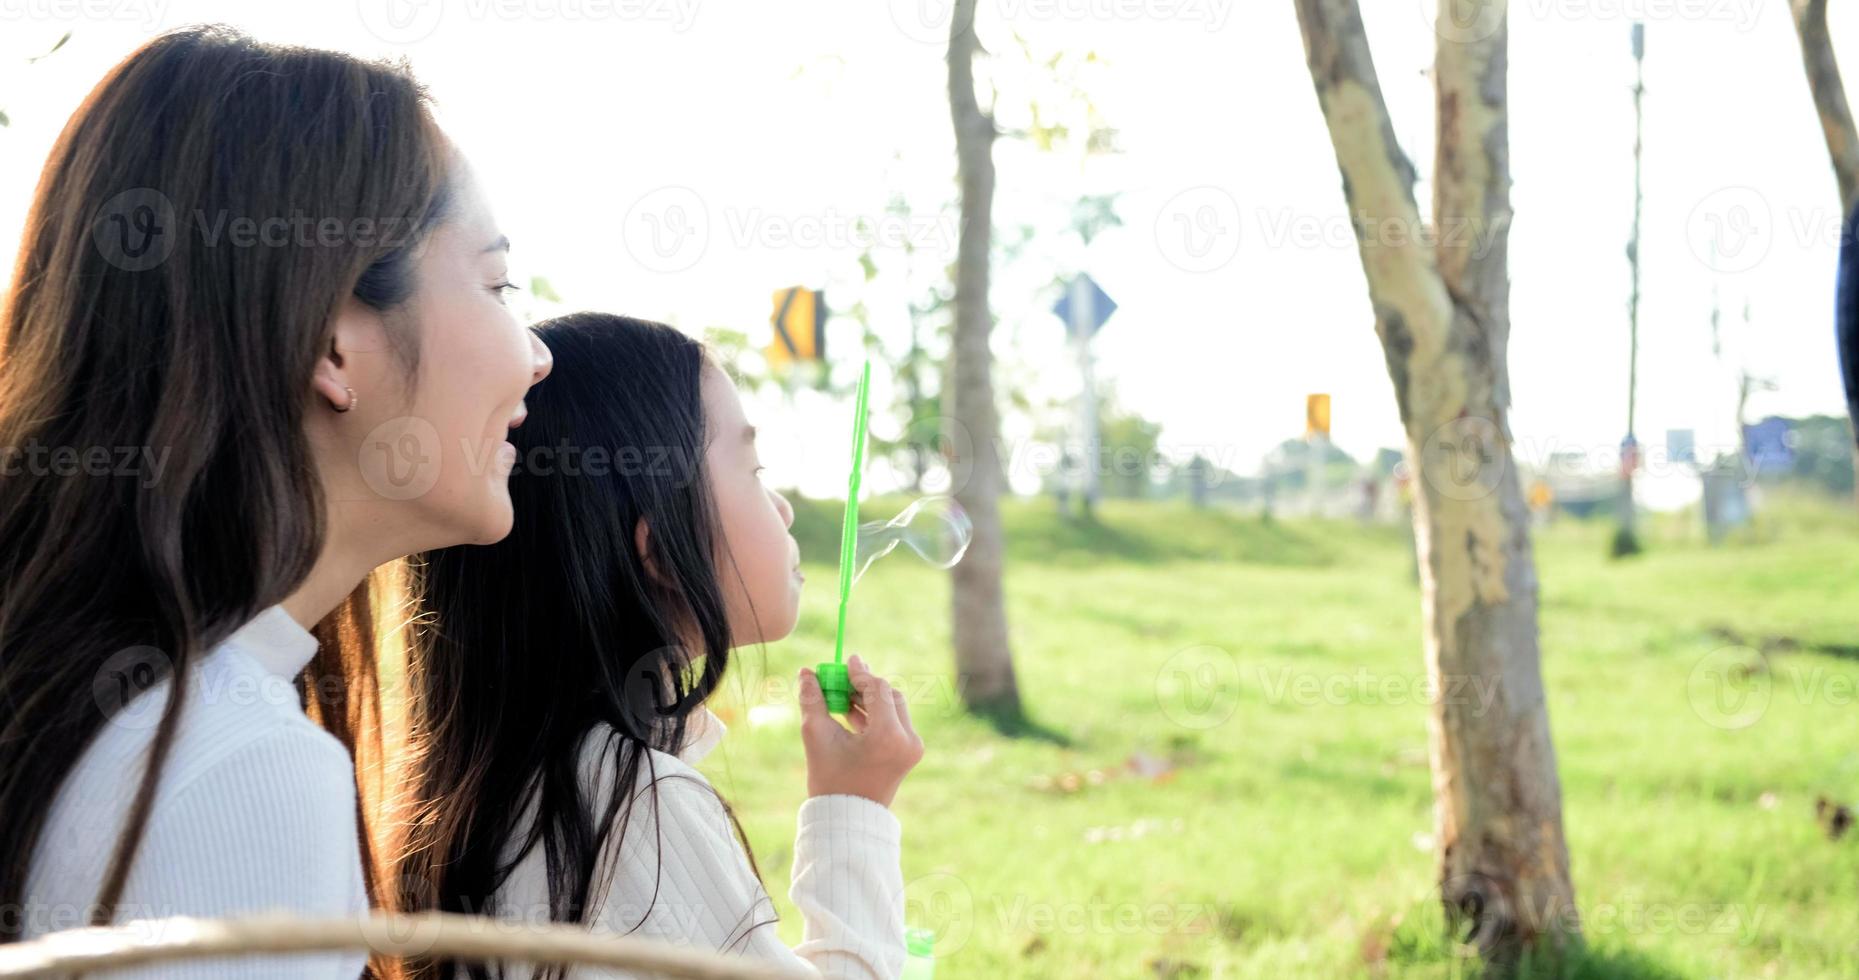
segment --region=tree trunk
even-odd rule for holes
[[[1472,940],[1494,964],[1510,963],[1525,946],[1560,947],[1577,935],[1556,768],[1539,665],[1537,587],[1526,509],[1511,454],[1506,350],[1508,335],[1507,233],[1510,220],[1507,124],[1505,4],[1442,0],[1437,60],[1438,150],[1434,183],[1436,241],[1425,234],[1413,196],[1414,169],[1396,142],[1355,0],[1295,0],[1310,69],[1336,154],[1411,459],[1418,463],[1414,517],[1421,575],[1425,656],[1435,692],[1429,722],[1442,900],[1452,921],[1470,924]]]
[[[1826,18],[1826,0],[1791,0],[1790,4],[1801,45],[1807,77],[1829,150],[1838,185],[1843,217],[1859,202],[1859,135],[1846,99],[1838,65],[1829,41]]]
[[[952,345],[951,414],[957,430],[950,439],[955,497],[973,521],[973,540],[964,558],[952,571],[952,628],[959,692],[970,710],[995,715],[1017,715],[1021,709],[1009,643],[1003,588],[1003,534],[998,500],[1004,480],[998,456],[998,418],[992,381],[991,314],[989,305],[991,206],[995,179],[991,150],[996,134],[993,119],[978,107],[972,64],[978,46],[973,28],[976,0],[958,0],[952,15],[948,57],[948,89],[957,148],[961,220],[956,269],[955,319]]]
[[[1846,98],[1838,64],[1831,46],[1826,21],[1826,0],[1790,0],[1793,18],[1801,44],[1806,75],[1822,126],[1839,190],[1842,220],[1852,215],[1859,206],[1859,135]],[[1849,384],[1848,397],[1856,438],[1853,457],[1855,476],[1855,503],[1859,505],[1859,390],[1852,390]]]
[[[914,418],[923,401],[921,374],[920,376],[922,352],[919,337],[920,329],[916,309],[912,307],[909,314],[910,330],[910,343],[905,380],[910,415]],[[921,496],[929,457],[920,434],[910,428],[908,437],[911,460],[911,493],[916,496]]]

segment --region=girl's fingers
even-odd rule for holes
[[[896,714],[904,730],[911,735],[915,735],[914,728],[910,716],[907,699],[901,690],[893,688],[892,692],[896,710]]]
[[[824,732],[826,726],[839,727],[832,719],[826,708],[824,697],[818,683],[817,678],[812,670],[803,668],[800,672],[800,684],[799,697],[803,734],[810,732]]]
[[[824,699],[813,671],[802,667],[799,671],[798,688],[800,707],[803,718],[811,717],[823,711],[824,707]]]
[[[859,700],[866,713],[868,721],[881,725],[892,725],[896,723],[896,707],[893,700],[890,685],[882,678],[868,672],[862,676],[853,677],[853,683],[860,695]]]

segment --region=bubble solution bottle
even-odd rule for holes
[[[906,929],[906,940],[908,955],[905,966],[900,976],[900,980],[933,980],[934,967],[933,950],[934,933],[930,929],[916,928]]]

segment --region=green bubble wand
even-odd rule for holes
[[[816,674],[828,711],[843,714],[850,710],[852,689],[844,659],[844,642],[848,604],[856,555],[858,531],[858,504],[866,439],[868,392],[871,369],[868,359],[864,365],[856,395],[851,468],[842,526],[839,587],[839,600],[834,662],[818,664]]]

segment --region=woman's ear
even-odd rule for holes
[[[653,557],[650,547],[650,532],[646,521],[642,516],[635,525],[634,543],[636,551],[645,567],[648,578],[653,584],[662,586],[666,584],[662,573]]]
[[[360,388],[366,387],[358,378],[352,353],[383,350],[386,336],[379,315],[351,296],[346,298],[332,324],[327,341],[316,362],[312,379],[312,392],[335,412],[346,412],[353,408],[361,396]]]
[[[346,361],[333,335],[324,350],[319,354],[313,374],[312,383],[312,392],[326,403],[329,409],[338,412],[345,412],[353,408],[357,398],[349,379]]]

